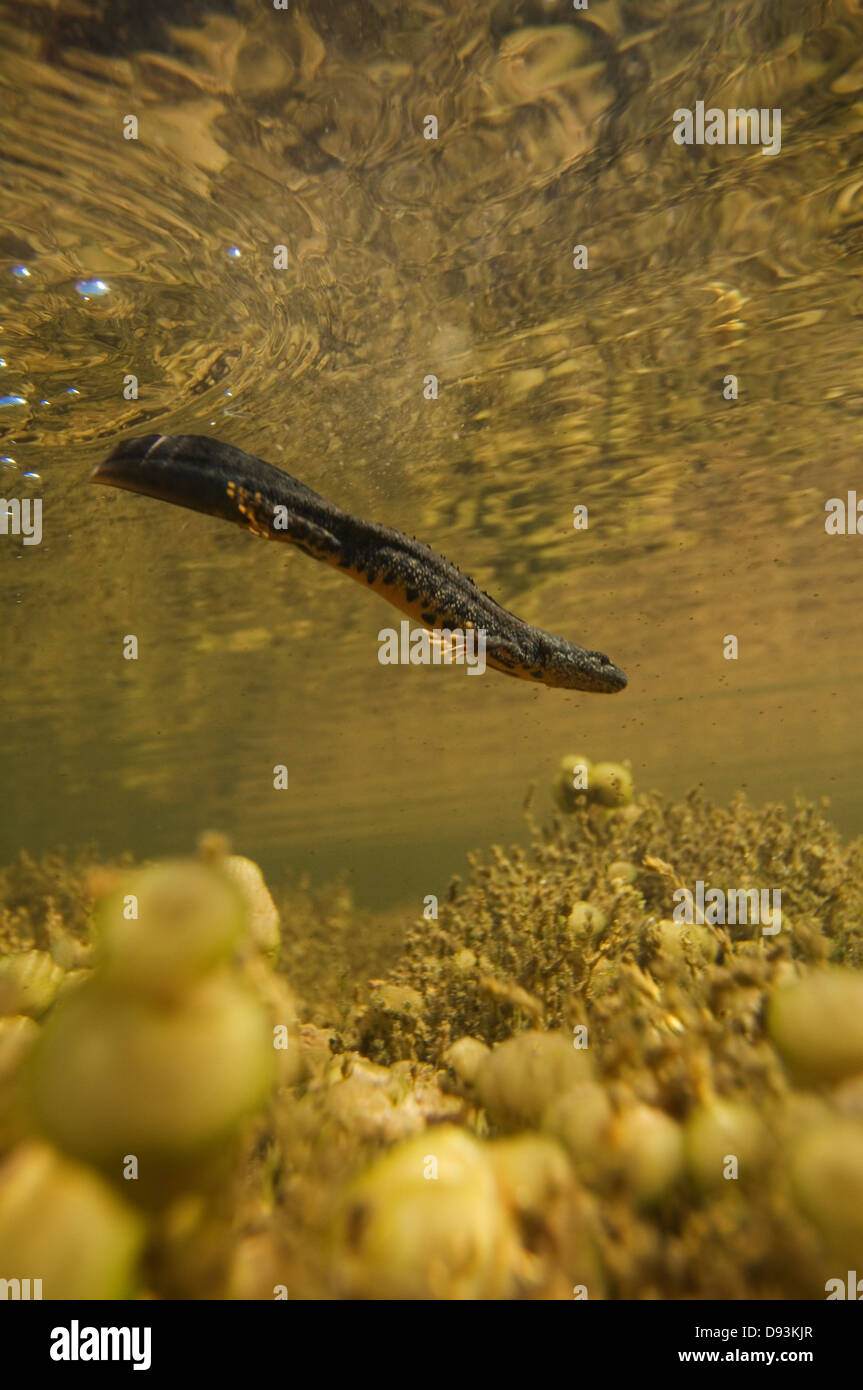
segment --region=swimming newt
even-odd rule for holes
[[[627,685],[627,676],[608,657],[536,628],[507,611],[451,563],[424,544],[396,530],[358,518],[336,506],[287,473],[262,460],[210,437],[152,435],[123,441],[92,471],[91,481],[133,491],[235,522],[258,536],[288,542],[313,557],[347,574],[429,629],[477,628],[485,631],[487,663],[505,674],[555,687],[605,693],[617,692]]]

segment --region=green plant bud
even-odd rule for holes
[[[802,1136],[792,1151],[790,1167],[793,1190],[799,1206],[818,1228],[836,1257],[853,1268],[859,1268],[859,1257],[863,1244],[863,1125],[851,1120],[838,1119]]]
[[[0,1151],[5,1151],[27,1132],[26,1111],[22,1096],[21,1077],[23,1065],[40,1032],[39,1025],[29,1017],[20,1015],[0,1017]]]
[[[553,1099],[542,1114],[542,1129],[563,1143],[577,1166],[579,1173],[592,1174],[601,1158],[605,1147],[605,1135],[612,1116],[611,1104],[603,1087],[596,1083],[588,1081],[573,1086]]]
[[[607,876],[610,883],[633,884],[637,880],[639,872],[638,866],[630,861],[622,860],[617,860],[608,865]]]
[[[695,923],[679,923],[669,919],[662,919],[657,923],[655,928],[661,955],[665,958],[683,960],[687,958],[687,947],[691,956],[693,950],[707,962],[714,962],[719,954],[720,944],[715,932],[703,924]]]
[[[526,1134],[511,1138],[495,1140],[488,1144],[488,1155],[495,1173],[501,1194],[509,1210],[518,1214],[519,1218],[531,1218],[540,1224],[548,1216],[550,1205],[573,1188],[573,1173],[564,1149],[547,1135]]]
[[[574,1048],[572,1038],[560,1032],[545,1033],[528,1031],[497,1046],[480,1068],[476,1082],[479,1098],[494,1123],[507,1129],[538,1125],[544,1111],[554,1098],[574,1085],[592,1079],[592,1065],[585,1050]]]
[[[69,932],[63,932],[51,943],[50,954],[55,961],[65,972],[70,972],[89,968],[93,963],[94,950],[91,942],[83,942],[79,940]]]
[[[0,956],[0,1015],[27,1015],[33,1018],[40,1017],[51,1007],[65,973],[48,952],[37,949]]]
[[[227,959],[245,929],[246,909],[241,890],[222,871],[195,860],[175,860],[156,864],[131,873],[126,884],[99,904],[97,920],[102,942],[102,967],[114,986],[130,993],[163,998],[174,997]]]
[[[863,972],[841,967],[810,971],[791,984],[774,991],[768,1006],[768,1029],[773,1042],[795,1081],[804,1086],[835,1082],[863,1071]]]
[[[348,1293],[355,1297],[386,1299],[479,1299],[504,1297],[512,1291],[512,1268],[518,1252],[515,1230],[501,1200],[493,1169],[483,1146],[463,1130],[441,1125],[400,1143],[352,1184],[340,1208],[336,1223],[339,1271]]]
[[[258,1106],[265,1097],[273,1071],[273,1048],[264,1012],[252,994],[219,974],[202,982],[175,1005],[117,995],[96,978],[82,985],[56,1007],[30,1058],[30,1094],[35,1115],[44,1133],[69,1154],[99,1164],[119,1176],[126,1155],[134,1155],[142,1168],[154,1160],[176,1161],[229,1139],[244,1115]]]
[[[579,788],[574,785],[574,776],[576,769],[586,768],[589,780],[591,763],[584,754],[566,755],[561,761],[552,786],[555,802],[564,813],[571,813],[580,804],[587,801],[587,788]]]
[[[628,805],[632,801],[634,790],[632,775],[628,768],[621,764],[609,762],[595,763],[590,770],[588,792],[590,801],[606,807],[616,808]]]
[[[586,901],[579,901],[574,903],[567,919],[567,925],[569,929],[579,934],[584,934],[592,937],[601,935],[607,924],[607,915],[602,909]]]
[[[48,1300],[111,1300],[131,1297],[135,1291],[137,1259],[145,1236],[141,1220],[95,1173],[56,1154],[48,1145],[31,1142],[14,1150],[0,1169],[0,1266],[6,1279],[31,1279],[30,1298],[35,1297],[32,1280],[41,1279],[41,1298]]]
[[[281,940],[279,915],[258,865],[248,858],[234,855],[226,858],[223,862],[224,871],[240,890],[247,908],[247,923],[246,934],[258,950],[273,960],[277,958]]]
[[[684,1160],[683,1134],[676,1122],[659,1109],[640,1103],[626,1109],[613,1119],[610,1129],[612,1163],[622,1174],[627,1187],[638,1203],[651,1204],[667,1193],[677,1182],[683,1170]]]
[[[688,1116],[685,1128],[686,1159],[689,1171],[702,1188],[708,1190],[734,1185],[734,1166],[727,1162],[731,1156],[736,1159],[736,1176],[743,1181],[751,1179],[760,1169],[767,1142],[765,1126],[753,1108],[747,1104],[716,1099],[697,1108]]]
[[[473,1086],[483,1064],[491,1054],[491,1050],[478,1039],[467,1036],[459,1039],[450,1046],[444,1056],[445,1063],[451,1067],[463,1085]]]

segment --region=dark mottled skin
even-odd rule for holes
[[[261,537],[285,541],[361,582],[427,628],[478,628],[486,630],[486,663],[507,674],[557,687],[609,693],[623,689],[627,676],[603,655],[537,629],[506,610],[449,562],[427,546],[391,528],[358,519],[334,505],[285,472],[238,449],[205,436],[150,436],[122,442],[94,471],[90,480],[137,492],[237,523]],[[286,508],[286,516],[281,522],[275,508]]]

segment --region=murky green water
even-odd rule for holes
[[[592,0],[586,14],[561,3],[294,3],[286,13],[251,4],[172,4],[92,10],[61,3],[0,6],[3,220],[0,249],[0,479],[2,496],[44,499],[42,544],[0,535],[4,712],[0,741],[5,794],[0,856],[89,840],[142,855],[190,846],[201,827],[217,827],[270,872],[298,865],[322,880],[346,869],[362,898],[378,904],[440,890],[468,847],[517,836],[525,787],[536,779],[544,802],[556,762],[568,750],[632,760],[637,783],[676,794],[698,781],[718,800],[743,784],[756,800],[827,794],[843,830],[862,830],[858,536],[825,534],[825,502],[858,487],[863,367],[861,315],[863,8],[857,1]],[[339,504],[428,540],[522,617],[608,653],[629,672],[629,689],[612,698],[536,688],[494,674],[378,665],[377,631],[397,620],[386,605],[306,558],[195,514],[87,485],[88,471],[122,433],[210,432],[281,465]],[[676,145],[672,113],[701,101],[719,108],[781,108],[781,148]],[[574,505],[589,506],[589,530],[573,530]],[[274,791],[272,767],[287,764],[289,790]],[[125,635],[138,637],[139,660],[123,660]],[[726,635],[738,637],[738,660],[723,659]],[[577,244],[588,247],[588,268],[572,268]],[[738,377],[738,400],[722,394],[728,374]],[[427,376],[440,379],[438,399],[423,396]]]

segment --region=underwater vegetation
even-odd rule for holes
[[[824,1298],[827,1282],[861,1266],[863,1237],[863,842],[843,844],[823,805],[752,807],[742,795],[721,809],[696,792],[676,803],[636,790],[626,765],[564,759],[554,785],[559,813],[550,826],[532,825],[532,846],[471,857],[468,881],[455,881],[438,912],[408,927],[395,947],[389,922],[358,957],[347,946],[358,930],[373,935],[373,914],[356,913],[344,888],[324,904],[294,889],[276,907],[257,867],[208,835],[195,858],[110,866],[22,856],[0,876],[0,1277],[43,1279],[43,1297],[543,1299],[575,1298]],[[710,889],[781,889],[781,921],[682,920],[676,905],[698,882]],[[327,918],[337,923],[326,949],[310,942]]]

